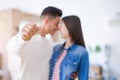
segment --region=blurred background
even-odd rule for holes
[[[20,65],[19,61],[19,57],[14,55],[8,55],[6,49],[6,45],[9,39],[18,32],[18,27],[19,23],[23,20],[29,20],[27,21],[37,22],[39,21],[39,17],[43,9],[48,6],[52,6],[57,7],[63,10],[63,16],[70,15],[74,15],[72,14],[79,16],[81,20],[84,37],[88,52],[89,52],[90,63],[89,80],[120,80],[120,35],[120,0],[70,0],[23,0],[0,0],[0,80],[16,80],[17,75],[19,66]],[[53,37],[54,42],[57,43],[62,43],[63,41],[60,37],[59,33],[56,33]]]

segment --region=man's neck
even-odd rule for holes
[[[45,37],[46,34],[44,29],[45,28],[41,27],[40,28],[39,34],[43,37]]]
[[[39,34],[43,37],[45,37],[46,33],[45,29],[44,26],[45,28],[44,24],[41,24],[39,30]]]

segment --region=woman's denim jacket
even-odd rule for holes
[[[59,80],[75,80],[71,78],[72,73],[76,72],[77,70],[78,74],[78,80],[88,80],[89,66],[89,60],[88,53],[85,48],[79,45],[75,44],[72,45],[72,46],[67,49],[67,53],[60,65],[59,78]],[[49,80],[52,80],[52,76],[53,74],[54,68],[56,61],[61,53],[61,50],[62,52],[64,48],[64,44],[62,45],[58,45],[54,47],[54,51],[52,57],[50,61],[50,69]]]

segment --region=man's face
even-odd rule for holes
[[[52,35],[58,30],[58,26],[60,19],[59,15],[58,17],[56,17],[48,21],[48,24],[47,29],[48,33]]]

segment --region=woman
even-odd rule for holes
[[[73,15],[71,16],[67,16],[63,18],[61,23],[60,30],[62,36],[65,40],[65,43],[63,44],[58,45],[54,47],[54,52],[51,59],[50,64],[50,80],[74,80],[72,76],[72,73],[73,75],[76,71],[78,74],[78,80],[88,80],[89,64],[88,56],[88,52],[86,51],[85,46],[84,40],[83,38],[81,25],[79,17]]]

